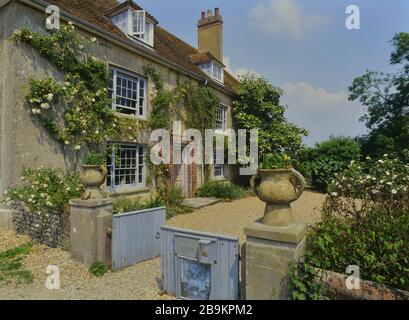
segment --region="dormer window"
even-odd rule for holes
[[[154,26],[158,23],[155,18],[141,8],[130,1],[128,1],[111,10],[106,14],[116,26],[121,29],[121,31],[133,39],[141,42],[152,47],[154,46]]]
[[[154,41],[154,23],[146,16],[146,12],[142,10],[131,10],[129,16],[133,17],[129,21],[129,35],[136,38],[149,45],[153,47]]]
[[[212,60],[212,61],[201,64],[199,66],[202,70],[203,71],[215,80],[222,83],[224,82],[224,67],[220,64],[214,60]]]

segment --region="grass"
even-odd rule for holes
[[[31,249],[31,244],[27,244],[22,246],[11,249],[0,253],[0,285],[13,283],[18,284],[27,284],[33,282],[33,276],[31,272],[23,269],[22,261],[24,257],[28,255]]]

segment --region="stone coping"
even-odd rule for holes
[[[69,201],[70,206],[85,207],[89,208],[96,207],[100,207],[108,205],[112,205],[115,201],[115,199],[107,198],[103,198],[105,199],[91,199],[87,200],[75,199]]]
[[[258,238],[268,240],[281,242],[286,243],[297,244],[301,242],[307,231],[307,227],[305,223],[295,223],[289,226],[283,227],[267,226],[262,223],[261,219],[244,228],[244,234],[248,237]]]
[[[331,271],[319,269],[316,269],[318,275],[316,279],[317,283],[323,283],[326,294],[331,298],[342,300],[394,300],[409,300],[409,292],[392,288],[369,281],[360,279],[360,289],[351,290],[346,287],[346,281],[349,276]]]

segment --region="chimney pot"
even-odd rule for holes
[[[201,13],[201,19],[205,19],[206,17],[206,13],[207,12],[203,11]]]
[[[207,13],[207,17],[211,17],[212,15],[212,10],[208,10]]]
[[[220,10],[217,6],[215,9],[215,15],[218,16],[220,15]]]

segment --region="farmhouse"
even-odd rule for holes
[[[198,23],[198,50],[162,28],[154,16],[132,1],[119,3],[114,0],[100,1],[82,0],[0,0],[0,85],[0,193],[19,183],[22,168],[27,167],[51,166],[64,169],[79,165],[63,154],[62,146],[53,140],[44,129],[35,122],[28,109],[24,88],[31,78],[50,77],[63,80],[63,74],[30,47],[10,41],[10,37],[23,27],[46,33],[47,6],[54,5],[60,9],[61,24],[72,23],[85,37],[97,39],[97,44],[91,48],[93,56],[108,60],[110,76],[107,91],[112,103],[111,107],[117,115],[137,121],[147,120],[151,114],[155,87],[152,77],[147,74],[146,66],[153,67],[162,77],[166,88],[171,89],[186,81],[211,87],[220,102],[217,111],[216,129],[223,131],[232,127],[231,107],[234,86],[239,82],[225,70],[223,63],[223,20],[218,8],[201,13]],[[109,172],[105,188],[111,197],[128,196],[138,197],[150,195],[151,187],[146,159],[150,135],[141,135],[138,141],[116,141],[112,153],[121,159],[114,161],[108,155],[107,164]],[[204,170],[197,164],[187,165],[174,165],[171,170],[172,183],[180,186],[186,196],[193,195],[204,180]],[[224,165],[212,165],[210,178],[222,180],[230,179],[232,169]],[[7,208],[3,207],[2,212],[6,212]]]

